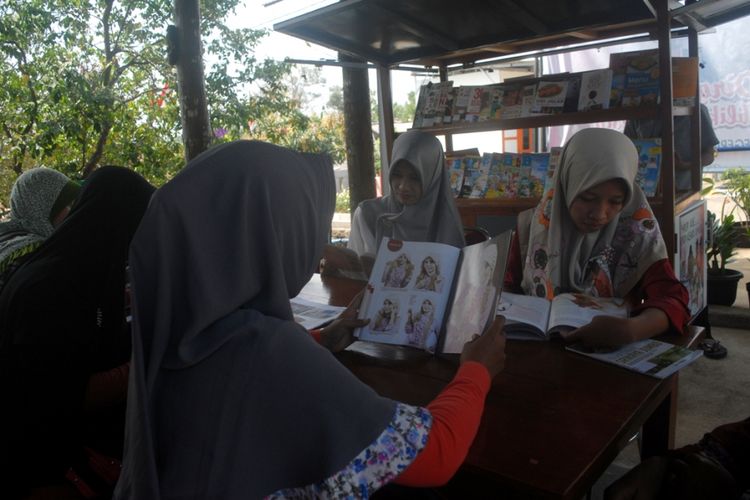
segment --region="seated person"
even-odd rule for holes
[[[122,453],[127,364],[130,356],[130,335],[124,312],[125,271],[128,247],[154,188],[133,171],[118,167],[101,167],[91,174],[66,220],[12,275],[0,295],[0,391],[5,409],[0,434],[0,472],[3,476],[3,492],[12,497],[25,495],[32,488],[64,484],[68,479],[80,486],[82,477],[89,479],[86,447],[115,458]]]
[[[674,121],[674,128],[673,132],[674,140],[675,172],[675,188],[679,191],[689,190],[691,178],[690,174],[692,153],[691,116],[675,116]],[[708,108],[704,104],[700,104],[701,146],[700,166],[704,167],[713,163],[716,153],[716,146],[719,142],[714,130]],[[641,139],[660,138],[662,134],[661,120],[656,119],[627,120],[624,131],[625,135],[633,139]]]
[[[290,301],[313,275],[326,240],[334,208],[334,172],[291,150],[258,141],[240,141],[219,145],[197,157],[156,193],[130,248],[133,295],[133,357],[130,380],[124,464],[115,499],[178,498],[365,497],[391,481],[410,486],[430,486],[445,483],[462,463],[476,432],[491,379],[505,365],[501,318],[484,335],[466,344],[456,377],[428,407],[418,407],[381,397],[358,379],[293,318]],[[218,192],[226,203],[214,203]]]
[[[10,198],[10,220],[0,223],[0,292],[13,271],[30,256],[66,217],[80,190],[79,185],[61,173],[45,167],[39,167],[28,170],[19,176],[12,187]]]
[[[459,247],[465,246],[463,227],[450,186],[449,175],[445,168],[445,160],[441,144],[434,135],[414,129],[402,134],[394,141],[392,159],[389,170],[390,195],[361,202],[353,215],[348,247],[363,259],[365,279],[369,274],[373,258],[384,236],[407,241],[424,241],[444,243]],[[325,249],[323,274],[333,274],[338,270],[355,269],[358,263],[352,252],[347,256],[341,256],[344,252],[335,247],[330,246]]]
[[[632,305],[630,318],[597,317],[589,324],[570,333],[569,341],[583,341],[590,344],[614,347],[667,332],[684,333],[689,319],[687,290],[675,277],[658,224],[642,191],[635,181],[638,159],[634,144],[622,133],[607,129],[589,128],[580,131],[572,136],[561,153],[560,166],[555,173],[554,188],[546,193],[537,207],[519,214],[516,234],[512,243],[505,280],[505,289],[550,299],[561,293],[578,292],[594,296],[627,298]]]
[[[649,458],[631,470],[605,490],[605,500],[654,500],[669,499],[692,500],[717,499],[729,500],[745,498],[750,491],[750,417],[744,420],[723,425],[704,435],[700,442],[669,451],[666,455]]]

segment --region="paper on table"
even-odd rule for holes
[[[346,309],[345,307],[328,305],[328,304],[317,303],[298,296],[290,300],[295,321],[307,329],[313,329],[322,326],[338,317],[340,313]]]

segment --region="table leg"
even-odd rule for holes
[[[671,387],[669,393],[660,404],[644,424],[642,429],[641,458],[644,459],[657,455],[664,454],[668,449],[674,449],[676,420],[678,387],[678,374],[674,374],[668,383]]]

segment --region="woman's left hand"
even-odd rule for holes
[[[321,344],[332,352],[339,352],[347,348],[354,340],[353,332],[356,328],[364,326],[369,323],[370,319],[357,319],[359,309],[363,296],[363,292],[359,292],[337,319],[327,326],[322,328],[320,331]]]
[[[581,342],[588,346],[601,347],[619,347],[630,343],[636,340],[636,336],[634,332],[636,326],[631,318],[625,318],[609,316],[597,316],[588,324],[563,335],[563,339],[568,343]]]

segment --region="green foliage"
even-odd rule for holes
[[[100,164],[117,164],[132,167],[158,186],[173,176],[185,164],[175,70],[166,60],[165,32],[174,15],[172,0],[4,0],[0,5],[0,206],[6,203],[11,184],[21,172],[36,165],[47,165],[74,177],[81,177]],[[250,136],[305,150],[330,152],[338,162],[344,156],[343,120],[338,117],[304,116],[300,89],[308,78],[315,78],[315,71],[302,72],[296,81],[288,64],[254,58],[254,48],[267,32],[261,30],[231,29],[225,23],[241,0],[202,0],[200,5],[207,96],[210,118],[218,143]]]
[[[750,221],[750,172],[742,168],[734,168],[725,171],[722,177],[724,181],[724,185],[727,190],[729,197],[735,202],[737,206],[742,212],[746,221]]]
[[[336,206],[335,211],[341,213],[348,213],[350,209],[350,194],[348,189],[342,189],[336,196]]]
[[[735,226],[735,222],[733,214],[724,215],[722,206],[722,213],[719,217],[714,213],[708,210],[708,216],[709,238],[707,248],[707,257],[709,261],[709,266],[708,271],[712,273],[723,273],[727,262],[736,254],[736,250],[741,234],[740,230]]]

